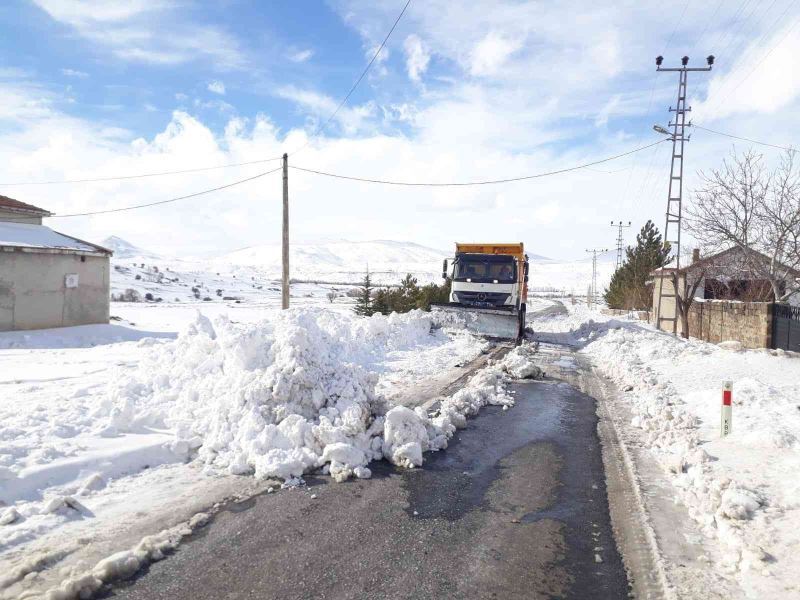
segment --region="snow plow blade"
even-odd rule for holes
[[[441,326],[447,328],[462,328],[476,335],[488,338],[511,340],[517,340],[521,330],[518,311],[514,309],[504,309],[467,306],[456,304],[432,304],[431,309],[437,323]]]

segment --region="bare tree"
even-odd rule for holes
[[[800,283],[796,274],[800,267],[800,174],[793,151],[787,151],[777,168],[770,172],[765,169],[762,156],[751,150],[739,156],[732,154],[731,160],[725,160],[721,169],[713,170],[708,174],[701,172],[702,187],[694,193],[694,200],[687,210],[687,227],[699,241],[718,250],[733,247],[741,249],[736,260],[727,265],[728,275],[738,274],[753,279],[763,279],[770,283],[776,301],[783,301],[800,290]]]
[[[675,291],[675,300],[681,324],[681,334],[683,338],[689,338],[689,316],[690,310],[694,302],[697,290],[700,284],[704,279],[706,275],[706,269],[693,269],[685,268],[680,272],[673,269],[671,276],[673,288]],[[681,279],[683,279],[683,285],[681,287]]]

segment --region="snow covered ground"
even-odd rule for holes
[[[114,324],[0,334],[0,541],[0,598],[15,597],[23,590],[54,586],[64,576],[69,593],[90,589],[107,576],[84,577],[98,559],[136,543],[141,536],[171,526],[214,502],[267,478],[295,481],[307,471],[320,469],[338,479],[370,476],[368,462],[383,457],[406,468],[422,465],[424,452],[444,448],[457,427],[487,403],[510,405],[514,402],[503,390],[507,374],[530,376],[526,349],[513,352],[504,364],[484,368],[460,391],[443,402],[436,418],[390,401],[396,388],[469,361],[482,352],[484,344],[468,334],[434,328],[430,315],[418,311],[407,315],[356,317],[347,306],[316,305],[311,298],[306,306],[286,312],[248,303],[113,303],[112,312],[120,317]],[[118,571],[106,568],[108,578]]]
[[[626,435],[657,460],[673,488],[676,501],[685,506],[711,549],[705,570],[737,583],[743,598],[799,598],[800,551],[800,481],[795,475],[800,467],[800,356],[779,351],[738,349],[735,343],[712,344],[675,338],[640,322],[602,316],[581,305],[568,306],[569,314],[538,320],[533,324],[542,339],[578,345],[600,371],[617,383],[623,404],[632,417],[625,423]],[[720,435],[720,408],[724,380],[733,381],[733,432],[723,439]],[[679,597],[691,597],[697,590],[679,590]],[[660,495],[660,489],[644,489],[645,496]]]

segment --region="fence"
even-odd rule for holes
[[[800,352],[800,306],[793,306],[781,304],[774,304],[773,308],[772,331],[772,342],[771,347],[775,349],[782,349]]]

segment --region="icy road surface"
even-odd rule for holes
[[[111,590],[106,596],[134,599],[309,598],[521,598],[544,597],[577,598],[627,598],[627,581],[611,532],[594,400],[563,383],[529,382],[511,385],[516,400],[512,418],[498,407],[485,408],[454,440],[446,452],[432,453],[421,470],[396,470],[386,463],[373,463],[373,479],[336,485],[323,478],[308,477],[308,487],[257,496],[244,503],[231,505],[167,560],[152,565],[139,577]]]

